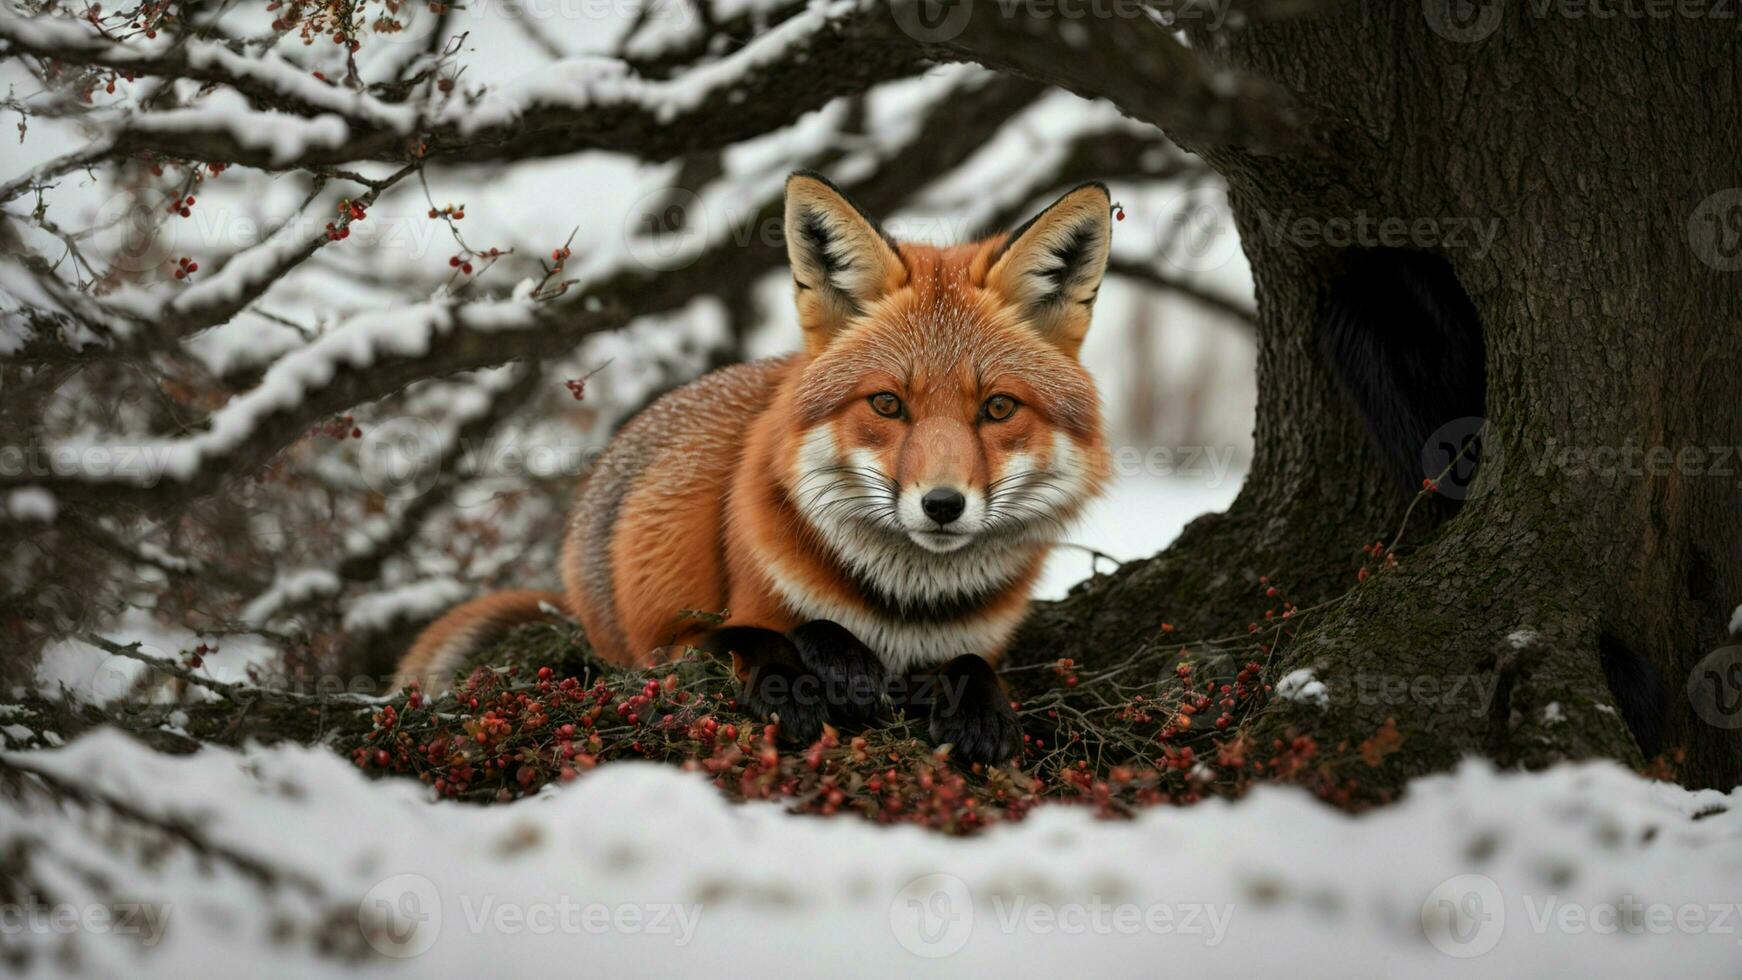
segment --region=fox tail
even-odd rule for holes
[[[489,594],[456,606],[426,628],[401,660],[393,682],[393,690],[400,690],[414,682],[425,692],[436,693],[449,687],[456,672],[463,667],[481,650],[517,626],[535,622],[562,622],[573,615],[565,598],[554,591],[516,590]]]

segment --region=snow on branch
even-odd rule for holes
[[[100,113],[117,152],[152,153],[278,169],[329,166],[357,160],[453,159],[475,161],[517,160],[602,148],[656,160],[725,146],[782,127],[839,96],[854,94],[938,62],[972,62],[1064,88],[1088,98],[1107,98],[1124,113],[1193,141],[1285,148],[1300,139],[1299,122],[1280,90],[1214,67],[1181,44],[1161,18],[1042,18],[996,4],[962,5],[966,20],[937,31],[922,28],[921,0],[832,0],[786,6],[767,15],[776,25],[727,55],[666,78],[646,78],[620,59],[584,57],[544,65],[497,91],[444,96],[441,104],[424,110],[339,91],[279,61],[254,62],[215,46],[193,48],[184,54],[119,54],[111,42],[72,37],[71,22],[15,21],[1,35],[16,50],[96,65],[128,65],[130,71],[176,72],[239,92],[242,104],[214,97],[188,108],[141,114]]]
[[[564,297],[544,304],[525,299],[461,303],[450,299],[355,317],[272,364],[257,387],[231,401],[211,417],[205,431],[182,439],[122,445],[102,441],[57,445],[42,454],[50,471],[0,477],[0,485],[34,485],[111,506],[159,508],[216,490],[225,476],[254,468],[328,416],[393,393],[413,381],[564,351],[589,334],[623,325],[631,317],[667,311],[778,266],[782,255],[774,246],[747,247],[735,237],[740,223],[759,227],[780,214],[781,173],[772,173],[761,185],[755,207],[744,209],[739,184],[727,180],[712,196],[738,217],[709,222],[711,232],[683,246],[692,250],[685,268],[656,276],[631,254],[594,258],[591,273]],[[929,125],[918,126],[910,140],[874,160],[859,160],[855,169],[874,175],[847,184],[873,202],[895,201],[932,176],[961,162],[981,141],[1026,105],[1037,91],[1026,82],[1000,79],[967,84],[940,101]],[[185,317],[239,300],[234,286],[213,286],[213,300],[192,299],[180,311]],[[968,139],[939,139],[947,130],[970,134]],[[95,453],[106,462],[100,472],[87,465]],[[819,165],[843,163],[837,158],[807,161]],[[125,454],[131,465],[106,465]],[[267,281],[247,274],[245,262],[242,282]]]
[[[540,304],[525,298],[464,304],[441,299],[398,310],[360,315],[274,363],[255,388],[235,398],[211,416],[205,431],[178,440],[62,442],[39,453],[36,466],[21,474],[0,475],[0,486],[36,485],[56,494],[110,507],[164,509],[216,490],[225,478],[256,468],[325,418],[350,407],[387,396],[413,382],[527,357],[547,356],[593,333],[621,326],[629,316],[618,304]]]
[[[241,54],[218,42],[200,39],[138,38],[122,43],[92,31],[84,20],[46,17],[0,19],[0,41],[7,42],[9,52],[142,76],[189,80],[226,86],[248,97],[255,104],[304,115],[331,114],[361,123],[408,131],[416,124],[417,112],[411,106],[390,104],[372,96],[325,83],[271,51]]]
[[[258,245],[232,257],[213,275],[190,286],[167,304],[156,330],[161,335],[179,338],[228,321],[322,247],[335,240],[330,232],[310,233],[293,219]],[[408,166],[382,180],[370,182],[367,190],[351,200],[360,208],[372,207],[379,195],[413,173],[416,168]],[[341,218],[338,227],[349,225],[350,216]]]
[[[551,301],[442,299],[391,311],[355,316],[272,364],[257,386],[217,410],[199,433],[175,440],[62,442],[41,454],[48,471],[0,477],[0,485],[32,485],[108,508],[162,510],[213,492],[229,477],[254,469],[329,416],[390,395],[411,383],[515,360],[555,355],[593,333],[616,328],[637,317],[666,312],[778,267],[783,253],[771,244],[740,241],[739,225],[761,227],[780,215],[782,170],[761,181],[753,205],[744,207],[742,180],[727,180],[707,195],[732,217],[704,223],[709,232],[683,243],[673,270],[656,275],[630,254],[595,257],[590,270],[567,295]],[[933,177],[960,164],[997,130],[1031,104],[1039,89],[1020,79],[977,79],[952,88],[901,144],[805,161],[837,170],[846,189],[875,209],[890,210]],[[1160,137],[1097,124],[1069,138],[1058,153],[1028,169],[1037,189],[1094,175],[1078,169],[1120,155],[1137,171],[1171,149]],[[222,303],[193,296],[180,311],[186,316],[239,302],[234,286],[212,287]],[[270,276],[251,276],[244,261],[240,282],[270,282]],[[100,470],[88,464],[99,456],[106,463]]]

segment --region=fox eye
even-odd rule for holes
[[[903,405],[901,399],[892,392],[880,392],[870,396],[869,401],[872,407],[879,415],[890,418],[901,418],[903,411]]]
[[[995,421],[1002,421],[1008,419],[1015,411],[1018,405],[1017,401],[1012,397],[1004,395],[994,395],[986,401],[982,409],[983,417]]]

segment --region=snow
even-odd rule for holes
[[[252,109],[243,95],[230,90],[218,90],[195,106],[189,108],[156,110],[148,114],[92,113],[90,119],[134,133],[172,134],[223,133],[244,148],[265,151],[275,165],[288,165],[315,147],[331,150],[342,148],[350,138],[351,130],[345,119],[337,114],[325,113],[309,117]]]
[[[308,568],[281,574],[266,591],[249,603],[242,613],[242,621],[256,625],[266,625],[286,609],[315,598],[336,595],[341,589],[341,579],[329,569]]]
[[[624,105],[647,108],[661,123],[671,123],[684,113],[697,109],[712,96],[739,86],[758,69],[786,59],[793,48],[807,44],[830,23],[858,9],[858,0],[837,0],[815,4],[775,26],[725,58],[693,68],[670,80],[644,79],[633,74],[626,63],[616,59],[592,56],[570,58],[538,67],[472,104],[454,105],[441,119],[468,134],[490,129],[505,129],[538,108],[559,107],[578,109]]]
[[[484,808],[429,802],[412,782],[372,783],[330,751],[295,746],[163,756],[101,730],[58,750],[8,751],[3,758],[127,800],[145,814],[184,820],[215,847],[287,874],[278,887],[263,887],[222,858],[191,859],[177,848],[141,869],[130,847],[109,846],[58,807],[4,799],[0,848],[25,855],[31,881],[50,882],[67,918],[107,904],[95,881],[156,914],[124,931],[117,923],[72,929],[89,975],[208,975],[247,962],[251,976],[550,975],[584,966],[589,975],[755,974],[815,963],[840,976],[1107,975],[1208,975],[1635,976],[1672,966],[1678,977],[1733,976],[1742,921],[1734,885],[1742,874],[1742,792],[1692,791],[1648,781],[1609,763],[1572,764],[1533,774],[1502,773],[1479,761],[1413,784],[1401,803],[1351,818],[1293,789],[1261,788],[1240,802],[1147,810],[1130,822],[1098,822],[1082,809],[1050,808],[967,841],[847,819],[794,818],[772,803],[729,804],[699,776],[652,764],[616,763],[522,803]],[[372,925],[368,941],[327,947],[359,955],[322,957],[317,939],[360,919]],[[10,940],[39,952],[59,945],[43,911]]]
[[[431,578],[388,589],[361,597],[350,604],[344,613],[343,626],[347,633],[368,633],[379,632],[397,623],[417,620],[418,618],[431,619],[468,596],[470,588],[451,578]]]
[[[517,301],[481,302],[459,308],[444,300],[355,316],[316,340],[279,358],[255,387],[232,399],[211,416],[209,430],[178,440],[139,441],[123,445],[94,440],[63,440],[46,453],[56,475],[94,481],[128,482],[146,487],[165,477],[185,481],[195,476],[203,462],[234,450],[253,436],[258,426],[270,415],[297,407],[307,396],[324,388],[341,369],[365,369],[385,358],[414,358],[426,355],[439,337],[462,325],[477,331],[526,329],[538,323],[534,304]],[[103,453],[101,466],[93,461]]]
[[[149,64],[167,56],[172,57],[178,48],[189,66],[197,70],[214,70],[312,106],[391,127],[405,133],[416,123],[416,110],[409,106],[388,104],[370,96],[324,83],[272,50],[243,56],[214,41],[176,38],[166,34],[154,40],[134,35],[121,45],[94,32],[85,22],[63,17],[44,16],[27,18],[14,16],[0,22],[0,37],[38,48],[99,52],[111,66],[120,69]]]
[[[186,315],[206,308],[223,307],[241,302],[244,298],[257,294],[296,264],[302,254],[310,250],[309,242],[314,226],[306,213],[284,223],[262,242],[233,256],[218,274],[198,279],[175,296],[168,305],[171,311]]]
[[[1537,631],[1527,628],[1520,628],[1509,633],[1505,639],[1512,650],[1523,650],[1540,642],[1541,638]]]
[[[1063,598],[1071,588],[1095,571],[1111,572],[1110,564],[1082,549],[1091,549],[1119,561],[1137,560],[1158,553],[1176,537],[1186,524],[1205,513],[1225,510],[1237,495],[1245,474],[1236,471],[1221,481],[1190,479],[1182,476],[1116,475],[1106,493],[1092,502],[1049,557],[1035,592],[1037,599]]]
[[[11,491],[7,497],[7,510],[12,519],[23,522],[53,523],[58,513],[58,506],[55,497],[46,490],[36,487],[25,487]]]
[[[1275,684],[1274,691],[1277,697],[1296,702],[1313,704],[1321,708],[1329,707],[1329,690],[1323,682],[1315,678],[1314,671],[1310,668],[1300,668],[1285,675]]]
[[[141,652],[154,657],[175,661],[201,643],[218,644],[219,652],[206,655],[199,673],[224,683],[247,680],[249,668],[266,668],[277,662],[278,651],[259,636],[233,635],[219,639],[156,621],[149,609],[130,608],[102,633],[104,638],[119,644],[138,643]],[[115,656],[82,640],[70,639],[47,646],[34,674],[34,689],[48,697],[66,696],[97,704],[131,694],[147,668],[137,660]]]

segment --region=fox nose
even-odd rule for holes
[[[953,489],[943,488],[936,488],[924,493],[921,502],[923,511],[930,518],[940,525],[947,525],[961,516],[965,509],[966,501],[963,494]]]

